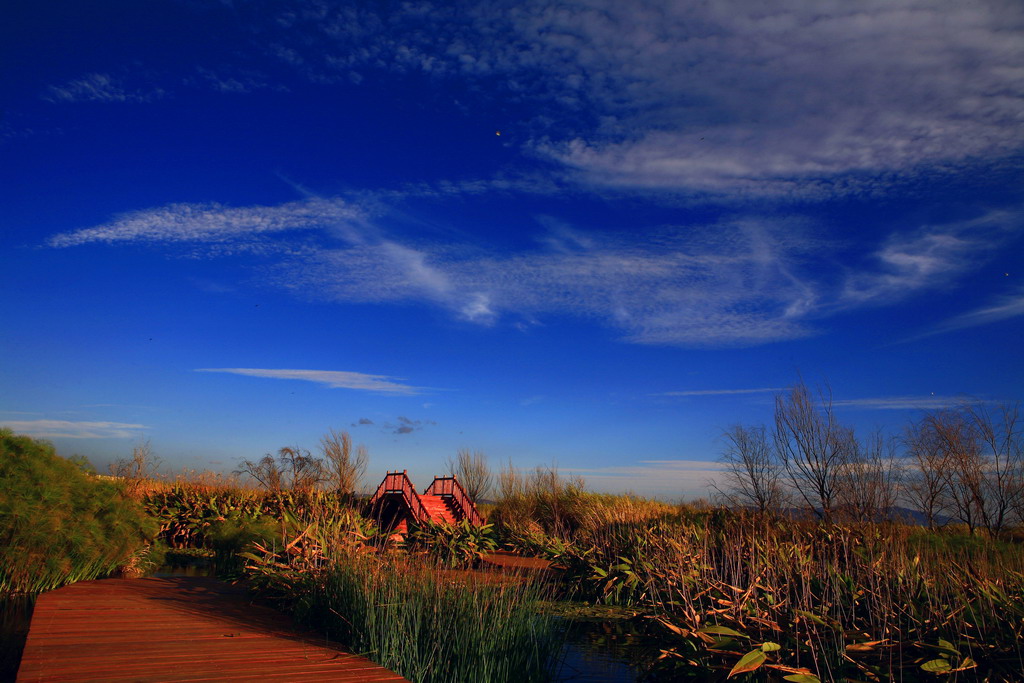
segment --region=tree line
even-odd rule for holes
[[[320,439],[319,455],[299,447],[283,447],[275,454],[266,454],[258,460],[242,460],[236,473],[250,477],[270,492],[277,495],[286,491],[304,493],[319,489],[335,492],[343,499],[354,500],[359,490],[369,462],[368,450],[362,445],[354,446],[348,432],[331,430]],[[447,458],[446,465],[448,471],[458,478],[469,498],[475,502],[482,500],[492,489],[493,477],[484,453],[463,448],[458,450],[455,458]],[[131,461],[124,465],[129,468]]]
[[[931,529],[948,519],[965,525],[972,534],[981,529],[996,537],[1024,520],[1024,459],[1019,423],[1019,403],[964,403],[952,408],[930,411],[905,426],[902,435],[886,437],[880,431],[861,437],[837,419],[828,386],[813,391],[802,381],[776,397],[773,425],[733,425],[724,431],[723,477],[715,487],[725,503],[770,514],[798,508],[825,521],[878,521],[894,519],[902,506],[919,511]]]

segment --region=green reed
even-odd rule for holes
[[[539,614],[535,607],[544,592],[541,587],[521,581],[498,581],[482,579],[470,572],[449,573],[426,561],[403,555],[381,557],[373,553],[362,553],[335,562],[319,570],[297,570],[264,564],[256,580],[264,591],[274,595],[304,623],[416,683],[478,683],[550,680],[560,644],[553,618]]]

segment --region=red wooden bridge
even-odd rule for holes
[[[418,493],[408,476],[406,470],[388,472],[369,502],[371,515],[380,521],[385,528],[391,528],[395,533],[404,534],[410,527],[427,523],[456,524],[466,521],[473,526],[482,526],[484,521],[456,477],[436,477],[423,493]]]

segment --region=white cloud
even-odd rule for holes
[[[938,325],[935,329],[915,338],[916,339],[961,329],[991,324],[1024,315],[1024,289],[1002,297],[991,304],[949,319]]]
[[[463,247],[427,245],[399,250],[391,243],[365,244],[323,251],[312,258],[283,264],[276,280],[331,300],[351,302],[426,301],[440,304],[466,320],[488,324],[503,315],[531,319],[546,314],[567,314],[591,318],[622,330],[627,340],[639,343],[700,345],[715,344],[747,345],[806,335],[812,331],[800,319],[812,286],[792,274],[792,264],[799,254],[787,252],[765,260],[761,235],[752,242],[748,225],[715,225],[704,229],[664,230],[653,233],[592,236],[572,243],[559,238],[542,242],[539,248],[503,256]]]
[[[831,402],[832,407],[858,408],[868,410],[935,410],[947,408],[962,404],[966,401],[965,397],[937,396],[931,395],[929,396],[901,396],[835,400]],[[971,400],[967,402],[976,403],[981,401]]]
[[[873,191],[896,175],[907,179],[983,162],[1013,167],[1022,145],[1019,130],[1024,108],[1024,5],[1012,2],[965,3],[954,0],[865,0],[853,3],[785,0],[767,5],[738,0],[688,4],[663,0],[571,0],[554,5],[542,0],[514,3],[403,4],[385,16],[373,11],[300,2],[279,19],[289,32],[273,49],[312,78],[350,79],[352,72],[381,69],[463,80],[478,86],[478,95],[531,102],[539,115],[523,126],[533,149],[577,172],[582,179],[598,185],[659,188],[673,191],[818,196]]]
[[[1017,132],[1024,112],[1024,39],[1021,6],[1007,3],[971,5],[916,0],[817,4],[784,1],[764,8],[745,2],[687,3],[597,1],[570,3],[564,11],[525,9],[513,21],[557,75],[579,74],[584,100],[605,110],[608,122],[591,132],[543,145],[541,149],[600,183],[708,191],[833,194],[864,189],[858,175],[896,172],[913,174],[925,167],[1012,155],[1022,146]]]
[[[231,69],[224,71],[211,69],[197,66],[200,82],[222,93],[243,94],[270,87],[264,80],[253,73],[240,72],[236,69]],[[284,89],[279,87],[275,89]]]
[[[147,429],[147,425],[113,422],[91,421],[74,421],[40,419],[24,421],[4,421],[1,426],[9,428],[16,432],[42,438],[136,438],[139,434],[139,430]]]
[[[44,95],[44,99],[53,102],[147,102],[164,97],[164,91],[158,88],[151,88],[143,90],[127,88],[121,80],[104,73],[91,73],[58,86],[49,86]]]
[[[865,258],[841,253],[851,247],[825,242],[800,222],[741,219],[709,225],[665,226],[637,231],[581,232],[552,219],[540,219],[549,226],[532,247],[501,253],[464,243],[415,241],[390,237],[378,225],[387,210],[372,196],[359,203],[312,197],[275,206],[233,207],[177,204],[128,214],[100,226],[57,235],[48,241],[55,248],[94,242],[193,245],[207,256],[228,256],[242,249],[256,249],[277,259],[261,279],[302,297],[350,303],[423,303],[436,306],[467,322],[491,326],[500,320],[527,327],[552,314],[587,318],[620,331],[625,341],[644,344],[695,346],[747,346],[812,335],[823,318],[851,308],[888,304],[930,289],[950,285],[1020,233],[1021,220],[1018,211],[991,212],[976,219],[902,230],[888,237]],[[296,246],[281,238],[287,231],[307,231],[307,240]],[[821,262],[850,262],[845,268],[821,269]]]
[[[975,219],[928,226],[892,235],[872,256],[873,263],[864,268],[850,272],[837,303],[841,306],[857,306],[880,303],[889,303],[924,290],[949,284],[958,276],[972,269],[989,257],[1020,231],[1022,220],[1020,212],[1000,210],[989,212]]]
[[[54,247],[68,247],[95,242],[110,243],[125,242],[160,243],[175,242],[196,242],[213,243],[255,238],[262,235],[297,230],[340,228],[363,221],[362,212],[338,199],[308,198],[275,206],[228,207],[220,204],[172,204],[164,207],[131,212],[119,216],[111,222],[94,227],[55,235],[47,243]]]
[[[222,368],[205,368],[195,370],[199,372],[217,372],[264,378],[298,380],[324,384],[331,388],[342,388],[398,395],[414,395],[422,392],[423,388],[403,384],[388,376],[345,371],[286,369]]]
[[[722,469],[722,465],[716,461],[675,459],[670,460],[641,460],[634,463],[618,466],[587,468],[564,468],[566,474],[578,474],[584,477],[588,487],[593,489],[620,493],[625,490],[641,490],[666,499],[674,500],[709,496],[708,484]]]
[[[661,396],[684,397],[721,395],[737,395],[748,394],[771,393],[785,391],[785,388],[755,388],[751,389],[734,389],[712,390],[690,390],[662,392],[656,395]]]

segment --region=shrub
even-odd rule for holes
[[[453,568],[470,568],[486,553],[497,549],[498,544],[494,536],[492,525],[473,526],[465,518],[460,524],[441,524],[428,522],[409,534],[406,543],[408,549],[413,551],[422,550],[439,564]]]
[[[244,561],[238,554],[249,549],[253,543],[270,544],[280,535],[279,525],[273,518],[266,516],[251,517],[240,514],[231,514],[225,518],[221,518],[211,525],[208,538],[214,552],[214,567],[217,574],[224,577],[236,577],[241,571]]]
[[[96,578],[114,572],[138,553],[155,534],[156,526],[137,503],[127,499],[118,484],[89,476],[75,464],[58,456],[51,444],[24,436],[18,436],[8,429],[0,430],[0,592],[39,592],[79,580]]]

